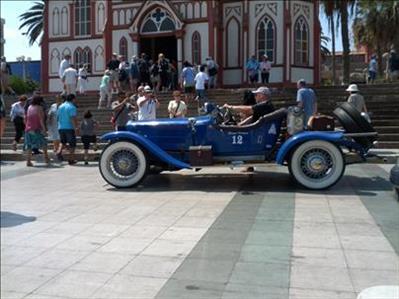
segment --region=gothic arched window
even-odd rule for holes
[[[127,39],[124,37],[122,37],[119,43],[119,55],[125,56],[124,57],[126,60],[128,57],[128,50]]]
[[[257,52],[259,60],[265,53],[271,62],[274,62],[275,58],[275,43],[276,45],[275,25],[271,18],[267,16],[262,18],[258,24],[257,29]]]
[[[55,36],[60,34],[60,30],[59,25],[60,13],[58,8],[55,8],[53,11],[53,16],[52,20],[53,28],[53,35]]]
[[[91,17],[90,0],[75,0],[75,35],[77,36],[81,36],[90,35],[91,33],[90,26],[91,28]]]
[[[195,31],[192,36],[192,62],[193,64],[200,65],[201,63],[201,37],[198,31]]]
[[[73,58],[73,62],[75,66],[75,68],[79,68],[80,67],[83,60],[83,50],[79,47],[75,49]]]
[[[171,16],[167,11],[161,10],[161,8],[156,8],[156,9],[149,13],[146,17],[143,22],[143,25],[141,31],[143,33],[147,33],[165,31],[173,31],[176,29],[175,22],[174,22],[172,17]]]
[[[308,26],[303,16],[299,17],[295,24],[294,31],[295,37],[294,35],[295,42],[294,46],[295,50],[295,58],[294,60],[296,65],[308,65],[309,63],[309,31]]]

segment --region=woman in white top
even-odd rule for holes
[[[47,122],[48,136],[48,140],[53,142],[53,150],[55,153],[59,151],[58,150],[60,145],[60,137],[58,129],[58,125],[57,114],[58,108],[62,102],[61,98],[58,94],[55,99],[55,103],[51,105],[51,106],[48,112]]]
[[[187,112],[187,107],[184,101],[181,101],[181,92],[177,90],[176,89],[173,93],[174,100],[169,101],[168,110],[170,118],[184,118]]]
[[[84,95],[87,88],[88,78],[88,64],[84,64],[79,70],[78,74],[78,78],[79,90],[80,94]]]
[[[267,84],[269,83],[269,79],[271,68],[271,63],[269,60],[267,55],[263,55],[262,60],[262,61],[260,64],[261,76],[262,84]]]

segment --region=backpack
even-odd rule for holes
[[[121,70],[120,68],[119,75],[119,81],[124,81],[128,78],[128,74],[126,70],[123,67]]]
[[[153,66],[151,68],[151,75],[153,76],[157,76],[159,73],[159,66],[157,64],[153,64]]]

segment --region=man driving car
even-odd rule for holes
[[[241,113],[245,115],[245,119],[238,124],[239,126],[248,124],[256,122],[260,118],[265,115],[274,111],[275,110],[271,102],[271,93],[269,88],[265,87],[260,87],[256,90],[251,92],[255,94],[256,104],[251,106],[239,105],[236,106],[232,105],[225,104],[224,107],[232,110],[238,113]]]

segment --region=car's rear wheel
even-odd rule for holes
[[[135,144],[125,141],[119,141],[110,144],[104,149],[100,157],[99,167],[102,177],[110,184],[118,188],[126,188],[133,187],[140,183],[143,180],[147,173],[148,165],[147,159],[145,154],[141,148]]]
[[[335,145],[329,142],[320,140],[312,140],[304,143],[295,148],[289,162],[289,169],[290,173],[297,183],[307,188],[315,190],[326,189],[336,184],[343,174],[345,169],[345,164],[343,155],[340,149]]]

